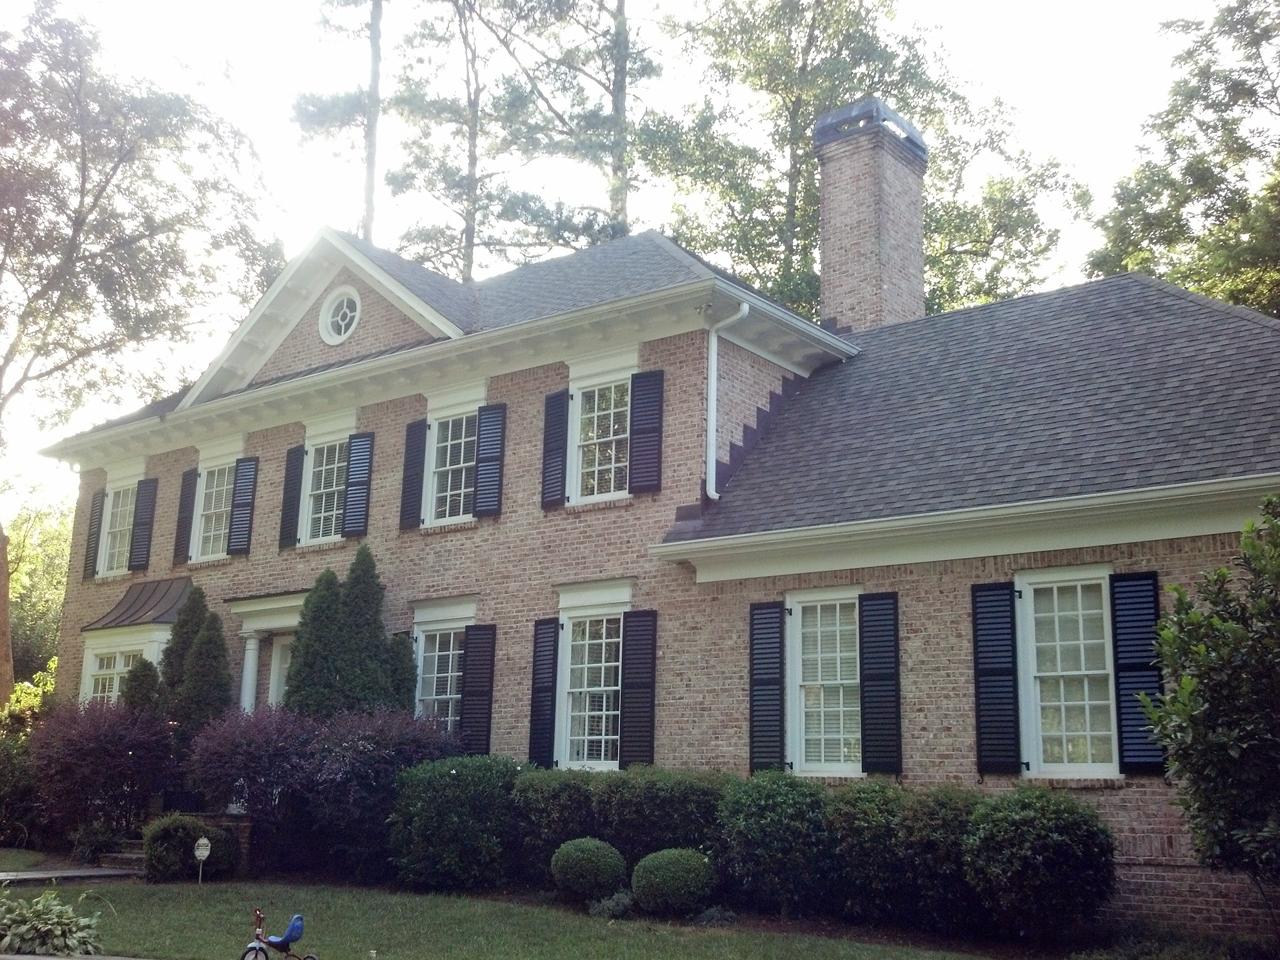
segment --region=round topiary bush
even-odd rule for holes
[[[234,874],[238,860],[239,848],[235,839],[229,832],[210,825],[195,817],[175,813],[158,818],[147,825],[143,832],[143,846],[145,873],[147,882],[185,881],[195,880],[199,874],[199,867],[194,855],[195,844],[202,836],[210,840],[210,855],[204,864],[203,879],[210,880],[229,877]]]
[[[610,896],[623,886],[626,880],[626,868],[622,855],[611,845],[595,838],[579,838],[562,843],[551,859],[551,873],[557,889],[561,892],[579,899],[594,901]]]
[[[1111,895],[1114,882],[1114,850],[1112,837],[1095,810],[1059,792],[1026,788],[982,801],[973,812],[964,845],[965,874],[985,909],[990,913],[998,929],[1010,934],[1049,939],[1094,916]]]
[[[714,880],[713,872],[707,857],[697,850],[686,848],[674,848],[653,853],[638,861],[632,875],[632,890],[636,901],[643,910],[652,914],[672,916],[689,916],[705,906],[710,897]]]

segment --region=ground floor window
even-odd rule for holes
[[[89,678],[89,699],[98,702],[113,702],[118,698],[125,674],[143,657],[142,650],[127,650],[98,653],[90,655],[92,660],[91,672]]]
[[[622,614],[573,618],[568,621],[569,647],[569,664],[566,694],[568,701],[567,760],[570,766],[617,766],[619,753],[622,629]]]
[[[460,626],[446,629],[420,628],[418,632],[418,668],[417,715],[438,719],[451,732],[456,731],[460,718],[461,699],[460,684],[465,635],[465,628]]]
[[[790,706],[788,753],[793,772],[823,775],[852,775],[861,771],[861,722],[857,594],[843,589],[797,592],[788,597],[787,654],[788,699]]]

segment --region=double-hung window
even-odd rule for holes
[[[605,499],[626,495],[628,488],[630,399],[631,378],[627,376],[614,380],[575,387],[572,391],[570,422],[570,499],[577,502]]]
[[[472,515],[475,484],[475,470],[477,443],[477,414],[474,411],[435,420],[432,424],[432,432],[428,459],[427,524],[440,524],[469,519]]]
[[[567,691],[567,741],[566,758],[568,766],[610,769],[617,767],[619,755],[619,731],[621,703],[622,614],[618,613],[575,617],[567,621],[569,663]]]
[[[1041,571],[1016,577],[1019,647],[1018,651],[1023,751],[1032,773],[1053,776],[1113,776],[1118,773],[1110,614],[1107,601],[1109,569],[1083,568],[1074,570]]]
[[[233,463],[201,470],[200,490],[197,500],[194,543],[196,559],[211,559],[226,556],[231,512],[231,506],[235,468]]]
[[[98,570],[99,576],[121,573],[127,569],[130,548],[136,493],[136,486],[131,484],[108,491],[104,513]]]
[[[788,679],[787,701],[788,707],[788,759],[793,772],[810,775],[849,776],[862,772],[858,600],[857,592],[846,587],[792,593],[787,596],[786,642],[787,662],[784,674]]]
[[[118,698],[123,680],[128,671],[144,656],[141,650],[124,650],[94,653],[89,655],[92,659],[89,677],[89,700],[101,702],[113,702]]]
[[[347,468],[347,438],[312,445],[309,450],[307,469],[308,484],[304,507],[306,513],[305,534],[307,542],[321,541],[341,536]]]
[[[437,719],[451,732],[456,730],[460,719],[461,699],[460,683],[465,635],[465,625],[446,626],[431,624],[420,626],[417,632],[418,666],[417,715]]]

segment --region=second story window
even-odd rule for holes
[[[136,486],[130,485],[109,492],[103,527],[99,575],[108,575],[123,572],[127,569],[134,513]]]
[[[312,446],[310,453],[308,496],[306,500],[307,512],[307,541],[315,541],[340,536],[342,531],[343,509],[347,468],[347,441],[345,439]]]
[[[203,474],[197,522],[196,556],[202,560],[226,555],[231,512],[231,504],[235,468],[232,464],[206,470]]]
[[[429,464],[428,523],[440,523],[469,518],[473,510],[477,440],[477,414],[472,413],[435,421],[433,425],[434,434]]]
[[[575,497],[578,501],[607,497],[627,492],[628,486],[630,393],[630,378],[582,389],[575,392],[576,413],[570,434],[576,448],[572,454],[577,471]]]

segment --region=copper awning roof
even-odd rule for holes
[[[106,614],[81,629],[86,630],[153,624],[171,624],[175,621],[177,613],[192,589],[192,582],[190,576],[170,579],[130,584],[120,601]]]

